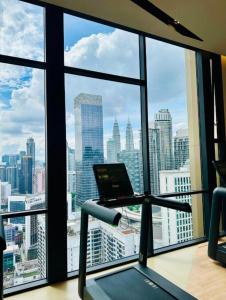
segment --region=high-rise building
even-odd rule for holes
[[[2,162],[6,164],[6,166],[16,166],[18,161],[19,161],[20,158],[18,154],[6,154],[2,156]]]
[[[153,128],[149,128],[149,153],[150,173],[150,182],[151,190],[152,194],[159,194],[160,190],[159,181],[160,161],[160,130],[158,129]]]
[[[0,182],[0,210],[7,206],[8,202],[8,197],[11,196],[11,184],[10,184],[7,182]]]
[[[20,159],[20,163],[21,163],[22,157],[25,156],[26,156],[26,151],[23,150],[19,152]]]
[[[179,129],[181,130],[177,130],[176,135],[174,138],[174,151],[175,165],[175,169],[179,169],[179,168],[184,166],[185,162],[189,159],[189,145],[188,130],[186,129]]]
[[[129,119],[126,127],[126,150],[129,151],[133,151],[134,149],[134,145],[133,132],[130,120]]]
[[[67,171],[75,171],[75,150],[73,148],[69,147],[68,142],[67,145]]]
[[[133,189],[135,191],[133,192],[142,193],[142,187],[141,183],[142,177],[142,169],[141,171],[142,165],[140,159],[141,159],[140,152],[139,150],[133,150],[129,151],[125,150],[122,150],[118,155],[118,162],[121,162],[125,164]]]
[[[154,124],[156,129],[159,129],[160,151],[160,170],[172,170],[173,168],[174,162],[173,158],[172,131],[172,118],[170,113],[168,109],[160,109],[155,115],[155,120]]]
[[[113,138],[110,138],[107,142],[107,162],[109,163],[113,163],[117,162],[117,159],[115,147],[115,142]]]
[[[163,243],[165,246],[170,244],[174,244],[182,242],[189,240],[193,238],[192,218],[192,214],[184,212],[169,209],[165,208],[161,208],[162,222],[162,229]],[[191,191],[191,186],[190,173],[187,165],[186,165],[178,170],[172,170],[160,171],[160,193],[183,192],[187,192]],[[182,196],[177,196],[176,199],[181,202],[186,202],[192,205],[192,200],[191,195],[186,195]]]
[[[8,199],[8,210],[9,212],[13,212],[24,211],[25,209],[25,202],[26,196],[9,196]],[[24,225],[25,223],[25,217],[19,217],[15,218],[10,218],[9,220],[9,224],[19,224]]]
[[[38,266],[41,279],[42,278],[46,278],[46,263],[47,265],[46,258],[46,229],[45,216],[43,215],[38,215],[37,218],[37,241],[38,243],[37,248]]]
[[[76,193],[76,172],[74,171],[67,171],[67,192],[74,193]]]
[[[45,169],[43,168],[37,168],[34,170],[33,179],[33,192],[34,194],[39,193],[44,193],[45,191]]]
[[[19,177],[19,192],[23,194],[32,194],[32,182],[33,178],[32,173],[33,175],[32,168],[32,157],[30,156],[23,156],[22,159],[21,163],[21,167]]]
[[[4,165],[0,165],[0,181],[5,182],[6,180],[6,166]]]
[[[28,137],[26,144],[27,152],[26,154],[32,158],[32,169],[35,169],[35,143],[33,138],[31,136],[29,139]]]
[[[115,155],[117,159],[117,155],[120,153],[121,149],[121,140],[119,126],[117,119],[115,119],[113,126],[113,138],[115,145]]]
[[[12,193],[16,193],[18,191],[19,179],[19,174],[18,167],[16,166],[9,166],[7,167],[6,168],[6,181],[11,184]]]
[[[76,199],[79,204],[83,203],[85,200],[97,197],[98,195],[97,189],[92,166],[95,164],[104,162],[103,139],[103,120],[102,97],[98,95],[94,95],[81,93],[74,100],[75,131],[76,159]]]
[[[73,193],[77,192],[76,191],[76,180],[75,163],[75,150],[69,147],[68,142],[67,144],[67,191]]]
[[[38,215],[34,215],[32,216],[27,216],[25,220],[25,225],[26,223],[25,230],[25,250],[27,257],[28,260],[36,259],[38,254],[38,248],[37,244],[38,240]],[[43,194],[32,196],[31,197],[27,196],[25,206],[26,210],[39,209],[44,208],[45,206],[45,195],[43,192]]]

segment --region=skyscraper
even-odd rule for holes
[[[160,190],[159,189],[159,181],[160,161],[160,130],[158,129],[153,128],[149,128],[149,153],[150,173],[150,182],[151,190],[152,194],[159,194]]]
[[[110,138],[107,142],[107,161],[108,163],[112,163],[117,162],[117,159],[115,147],[115,142],[113,138]]]
[[[32,173],[33,175],[32,168],[32,157],[30,156],[23,156],[22,159],[21,164],[21,168],[19,176],[19,192],[23,194],[31,194],[32,192]]]
[[[76,191],[77,203],[82,204],[85,200],[97,197],[98,194],[92,166],[95,164],[104,162],[103,139],[103,121],[102,98],[101,96],[81,93],[74,100],[75,131],[76,162]]]
[[[68,145],[68,142],[67,144],[67,171],[75,171],[75,150]]]
[[[26,197],[24,196],[9,196],[8,199],[8,210],[9,212],[24,211],[25,209],[25,201]],[[16,218],[12,218],[8,219],[8,223],[16,224],[20,224],[24,225],[25,223],[25,217],[18,217]]]
[[[31,137],[29,138],[28,138],[26,143],[27,151],[27,156],[31,156],[32,158],[32,169],[35,169],[35,143],[33,138]]]
[[[113,139],[115,143],[115,153],[117,159],[117,155],[120,153],[121,149],[121,140],[119,126],[117,119],[115,119],[113,127]]]
[[[18,184],[19,184],[18,182],[19,178],[18,171],[18,167],[16,166],[8,166],[6,169],[6,181],[11,184],[12,192],[14,193],[18,191]]]
[[[179,169],[179,168],[184,166],[185,162],[189,159],[189,147],[188,130],[186,129],[179,129],[181,130],[177,130],[176,135],[174,138],[174,151],[175,165],[175,169]]]
[[[165,208],[161,208],[162,223],[162,227],[163,245],[166,246],[170,244],[174,244],[187,241],[193,238],[192,214],[180,211],[173,210]],[[191,191],[191,185],[190,174],[189,170],[188,165],[186,165],[178,170],[169,170],[160,172],[160,193],[183,192],[187,192]],[[192,204],[192,195],[185,195],[183,196],[177,196],[176,200],[180,202],[186,202]]]
[[[4,165],[0,165],[0,181],[4,182],[5,180],[6,182],[6,167]]]
[[[160,170],[170,170],[174,168],[173,166],[174,164],[173,156],[172,137],[172,120],[171,115],[168,109],[161,109],[157,112],[155,116],[155,120],[154,125],[155,123],[155,128],[160,130],[159,131],[160,143],[159,142],[160,150]]]
[[[129,119],[127,124],[126,131],[126,149],[127,151],[131,151],[134,150],[134,145],[133,132],[132,127]]]
[[[141,157],[140,155],[140,151],[135,149],[130,151],[124,150],[122,150],[118,155],[118,162],[121,162],[125,164],[133,189],[135,191],[133,192],[142,193],[142,186],[141,182],[142,178],[142,169],[141,171],[142,165],[140,161]]]

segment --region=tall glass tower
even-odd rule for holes
[[[133,151],[134,149],[134,145],[133,132],[132,127],[129,119],[127,124],[126,131],[126,150],[129,151]]]
[[[150,178],[151,190],[152,194],[159,194],[160,190],[159,174],[161,161],[160,160],[160,138],[159,129],[151,128],[149,128],[149,153],[150,173]]]
[[[32,169],[35,169],[35,143],[33,138],[31,137],[29,138],[28,138],[26,143],[27,151],[27,156],[31,156],[32,158]]]
[[[117,159],[117,155],[121,152],[121,139],[120,135],[119,126],[117,119],[115,119],[113,127],[113,139],[115,143],[115,153]]]
[[[98,196],[97,189],[92,166],[98,163],[104,163],[103,136],[103,120],[102,97],[98,95],[94,95],[81,93],[74,100],[75,131],[76,164],[76,199],[78,204],[81,205],[85,200],[97,197]]]
[[[174,151],[175,165],[175,169],[180,169],[178,168],[183,167],[186,162],[189,158],[189,145],[188,130],[186,129],[179,129],[181,130],[177,130],[176,135],[174,138]]]
[[[155,129],[159,129],[160,147],[160,170],[172,170],[174,167],[173,151],[172,142],[172,118],[170,113],[168,109],[161,109],[156,113],[155,118]]]
[[[21,164],[21,168],[19,178],[19,192],[23,194],[32,194],[32,157],[30,156],[23,156],[22,159]]]

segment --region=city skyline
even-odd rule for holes
[[[141,127],[140,86],[82,76],[78,76],[65,73],[65,92],[67,156],[67,193],[68,219],[67,230],[68,270],[74,270],[79,246],[80,205],[87,199],[98,195],[92,169],[93,163],[102,163],[107,159],[125,163],[135,192],[143,193],[141,142]],[[45,70],[10,64],[0,63],[0,117],[1,121],[0,134],[1,141],[0,148],[0,177],[0,203],[2,211],[13,211],[37,209],[45,207],[46,195],[45,155],[46,151],[46,127]],[[146,38],[147,74],[150,154],[151,183],[154,192],[162,192],[160,184],[164,174],[171,183],[167,189],[181,189],[182,178],[186,180],[186,190],[190,188],[189,171],[181,171],[181,167],[188,166],[188,139],[179,137],[174,141],[177,130],[188,126],[186,103],[187,99],[185,57],[185,49],[156,40]],[[133,78],[140,79],[139,60],[139,40],[136,34],[64,14],[64,65]],[[7,239],[7,249],[4,253],[4,286],[9,287],[46,277],[46,229],[45,214],[13,218],[4,221]],[[44,8],[17,0],[1,0],[0,7],[3,16],[1,27],[0,54],[18,57],[42,62],[45,69],[45,47]],[[139,245],[140,211],[138,207],[130,207],[123,212],[128,217],[123,220],[124,224],[116,228],[100,223],[93,219],[90,231],[90,246],[88,250],[89,266],[117,259],[137,253]],[[157,219],[162,228],[166,228],[164,234],[171,235],[168,219],[162,219],[161,210],[153,209],[154,223]],[[155,116],[160,110],[167,110],[172,119],[164,126],[158,125]],[[171,241],[167,235],[166,239],[154,239],[155,247],[164,246]],[[189,227],[189,236],[175,237],[171,240],[186,238],[190,239],[192,233]],[[177,149],[178,162],[174,162],[173,148]],[[172,174],[172,169],[176,164],[178,169]],[[97,238],[97,256],[93,250],[96,245]],[[163,164],[164,160],[169,162],[168,166]],[[173,215],[173,222],[177,221],[177,217]],[[173,179],[178,183],[176,188]],[[187,216],[181,215],[185,221]]]
[[[0,144],[0,153],[6,152],[12,154],[22,148],[22,141],[26,135],[32,135],[39,145],[36,156],[39,160],[43,160],[45,152],[45,146],[44,71],[36,69],[10,65],[1,63],[0,72],[0,117],[2,121],[0,132],[1,140],[5,142]],[[107,26],[65,14],[64,18],[65,28],[65,55],[67,64],[79,66],[85,58],[78,53],[86,53],[86,60],[83,68],[94,68],[98,65],[104,65],[104,72],[114,72],[119,74],[119,69],[121,65],[121,74],[133,77],[140,73],[134,60],[138,55],[138,39],[137,35]],[[153,112],[162,107],[170,108],[175,124],[178,128],[184,128],[187,119],[186,112],[185,59],[185,50],[181,48],[158,41],[147,39],[147,58],[148,68],[154,72],[148,74],[148,97],[150,101],[150,123],[153,119]],[[4,16],[2,27],[2,39],[0,45],[0,53],[14,55],[21,57],[27,57],[27,53],[31,53],[33,59],[44,60],[44,51],[43,8],[13,0],[2,0],[1,3]],[[106,121],[110,116],[116,116],[123,127],[127,120],[128,116],[133,115],[134,119],[139,119],[140,109],[139,105],[140,101],[139,88],[128,85],[90,79],[86,80],[78,76],[70,76],[66,74],[66,87],[67,131],[69,145],[73,147],[73,123],[73,100],[75,96],[75,90],[92,94],[101,93],[103,100],[108,108],[104,113]],[[110,134],[110,126],[106,123],[104,130],[107,139]],[[21,37],[17,32],[21,25],[26,29]],[[139,133],[134,132],[135,143],[139,138]],[[109,51],[107,44],[111,43],[114,52]],[[168,73],[177,74],[177,78],[169,77]],[[18,20],[14,17],[19,14],[24,16]],[[17,47],[13,47],[12,41],[17,41]],[[5,20],[10,20],[11,28]],[[7,45],[11,45],[9,54]],[[117,108],[113,104],[117,102]],[[157,61],[156,57],[161,57]],[[136,110],[131,109],[135,106]]]

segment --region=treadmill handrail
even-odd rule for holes
[[[166,208],[178,210],[186,212],[191,213],[192,211],[190,204],[185,202],[180,202],[175,200],[167,199],[162,197],[154,196],[150,196],[150,198],[151,204],[158,205],[156,206],[166,207]]]
[[[92,200],[87,200],[82,206],[82,211],[83,211],[87,214],[92,216],[102,221],[112,225],[118,225],[120,219],[122,215],[117,211],[113,209],[108,208],[98,204],[97,202]]]

